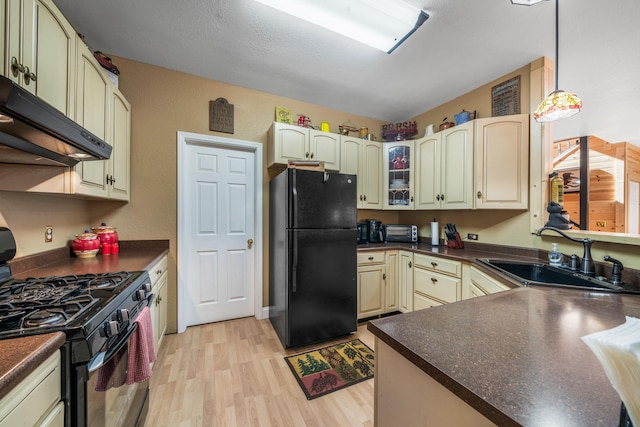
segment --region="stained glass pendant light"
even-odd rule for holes
[[[558,0],[556,0],[555,17],[555,90],[546,97],[538,107],[534,113],[535,120],[539,122],[549,122],[570,117],[580,112],[582,105],[582,101],[576,94],[572,94],[558,89],[558,71],[559,67],[558,58]]]

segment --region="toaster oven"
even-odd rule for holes
[[[386,227],[386,242],[418,242],[418,233],[416,225],[401,225],[397,224],[395,225],[388,224]]]

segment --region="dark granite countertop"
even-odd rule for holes
[[[621,400],[609,382],[599,362],[579,337],[617,326],[625,321],[625,316],[640,317],[640,296],[550,288],[523,288],[370,321],[368,328],[373,334],[499,426],[616,426],[618,422]]]
[[[74,255],[70,248],[61,248],[37,254],[19,258],[9,261],[13,278],[42,277],[57,275],[82,274],[97,274],[106,272],[129,271],[139,271],[148,269],[164,255],[168,253],[169,247],[169,240],[148,240],[144,241],[119,241],[120,251],[118,255],[98,255],[91,258],[79,258]]]
[[[57,332],[47,334],[0,340],[0,399],[6,395],[38,366],[42,363],[63,345],[65,341],[65,335],[61,332]]]

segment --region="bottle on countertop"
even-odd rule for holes
[[[563,178],[561,178],[557,172],[553,172],[550,176],[551,180],[550,181],[550,197],[552,201],[560,205],[564,205],[564,182]]]
[[[559,251],[557,244],[558,243],[552,243],[552,249],[548,254],[548,258],[551,266],[560,266],[562,263],[563,258],[563,254]]]

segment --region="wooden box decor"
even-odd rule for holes
[[[210,130],[214,131],[234,134],[234,105],[229,103],[225,98],[219,98],[214,101],[210,101],[210,114],[209,118],[210,124]]]

